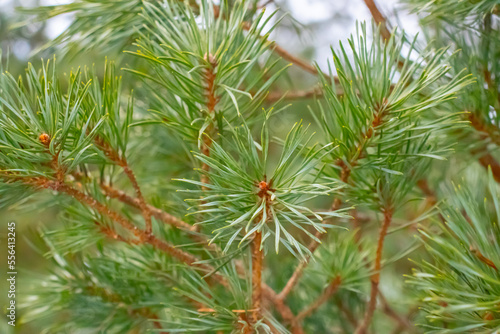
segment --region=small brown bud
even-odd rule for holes
[[[268,186],[267,182],[263,181],[260,181],[258,186],[259,186],[260,189],[263,190],[267,191],[268,190]]]
[[[41,133],[39,137],[39,140],[43,145],[48,146],[50,145],[51,140],[50,136],[46,133]]]
[[[494,315],[492,314],[494,313],[492,313],[488,311],[488,312],[485,313],[483,317],[484,320],[491,321],[495,319]]]

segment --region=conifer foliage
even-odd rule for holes
[[[279,10],[271,14],[260,1],[161,0],[107,1],[77,0],[68,4],[22,10],[39,21],[67,13],[75,15],[68,29],[44,48],[55,48],[65,59],[83,52],[123,53],[116,62],[109,60],[63,73],[56,58],[28,65],[24,75],[15,78],[3,64],[0,77],[0,207],[12,210],[28,210],[52,207],[58,211],[57,223],[45,222],[37,237],[50,269],[46,275],[31,278],[34,289],[24,294],[21,322],[47,333],[419,333],[492,333],[500,328],[500,206],[498,185],[500,173],[496,147],[500,144],[499,116],[498,17],[498,1],[440,1],[406,0],[405,4],[422,18],[423,36],[413,38],[400,29],[392,29],[373,1],[364,0],[376,23],[360,23],[349,39],[333,47],[327,71],[292,55],[272,41],[272,34],[281,19]],[[296,116],[287,99],[312,96],[299,90],[280,95],[288,81],[287,72],[301,70],[314,74],[321,89],[313,88],[315,99]],[[282,116],[286,113],[297,119],[289,125]],[[278,132],[276,122],[290,128]]]

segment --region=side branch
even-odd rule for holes
[[[355,155],[347,165],[343,160],[339,160],[335,163],[340,169],[340,180],[344,183],[348,182],[351,174],[351,170],[363,156],[362,151],[366,144],[375,133],[376,128],[383,123],[383,119],[386,113],[385,102],[377,107],[373,116],[374,118],[371,124],[366,131],[360,134],[360,141],[355,150]],[[307,256],[306,260],[300,262],[291,277],[288,281],[283,289],[279,294],[280,299],[284,300],[301,278],[304,270],[308,263],[310,256]],[[334,211],[339,210],[342,204],[342,200],[337,197],[332,204],[331,210]],[[308,246],[311,255],[313,254],[320,244],[313,239]],[[315,237],[321,240],[326,235],[317,231]]]
[[[320,73],[317,68],[305,61],[291,54],[287,51],[281,47],[275,44],[274,43],[274,47],[273,51],[284,59],[296,65],[306,71],[314,75],[318,75]],[[329,80],[330,80],[330,76],[324,73],[322,73],[325,78]]]
[[[146,232],[151,234],[152,230],[152,224],[151,213],[148,205],[144,198],[141,190],[134,173],[124,158],[122,158],[120,166],[122,167],[124,172],[127,176],[132,184],[133,187],[136,193],[140,208],[143,214],[145,220],[146,226]]]
[[[95,210],[104,216],[106,216],[117,223],[140,240],[142,242],[147,243],[169,254],[174,258],[187,265],[209,271],[213,268],[204,264],[198,264],[199,259],[190,254],[178,249],[174,246],[164,241],[157,238],[146,230],[139,229],[134,224],[106,205],[98,201],[92,197],[66,184],[48,179],[44,178],[29,178],[22,180],[27,184],[40,188],[49,189],[66,194],[80,202]]]
[[[148,205],[148,209],[155,218],[160,220],[167,224],[171,225],[182,230],[190,232],[194,232],[198,230],[196,226],[191,225],[176,217],[166,212],[151,205]],[[111,198],[117,199],[123,203],[136,208],[139,209],[141,208],[140,201],[139,199],[131,197],[124,192],[107,185],[101,183],[101,188],[105,194]]]
[[[371,292],[370,296],[362,323],[358,327],[355,332],[355,334],[366,334],[368,326],[371,322],[376,306],[380,276],[383,246],[388,229],[392,221],[393,209],[391,208],[386,208],[383,210],[384,216],[384,220],[380,230],[377,247],[375,261],[374,269],[374,273],[371,277]]]
[[[337,276],[334,280],[332,280],[328,286],[322,292],[318,299],[316,300],[305,309],[298,314],[297,318],[299,322],[311,314],[322,305],[327,302],[330,297],[337,292],[340,286],[341,282],[341,277]]]
[[[122,168],[125,174],[130,181],[136,193],[138,199],[139,207],[142,211],[146,226],[146,231],[151,234],[152,228],[151,213],[148,208],[148,204],[146,202],[144,198],[141,190],[136,178],[125,157],[119,155],[119,153],[100,137],[99,136],[94,139],[97,145],[104,153],[110,160],[114,162]]]
[[[323,90],[318,87],[313,87],[312,89],[295,91],[285,92],[285,93],[278,91],[271,92],[266,98],[266,102],[275,102],[283,98],[286,100],[295,100],[311,98],[315,97],[319,97],[323,95]]]

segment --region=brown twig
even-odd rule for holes
[[[423,193],[426,197],[426,201],[428,202],[430,206],[435,206],[437,203],[437,197],[434,191],[430,189],[427,179],[421,179],[417,181],[417,186]]]
[[[146,226],[146,232],[151,234],[152,230],[152,225],[151,212],[149,211],[149,207],[143,196],[142,192],[135,176],[132,170],[128,164],[125,158],[122,158],[120,165],[132,184],[137,196],[140,206],[142,212],[145,220]]]
[[[293,334],[302,334],[303,332],[294,315],[290,308],[281,300],[278,297],[275,291],[266,284],[262,282],[262,296],[267,300],[271,301],[284,320],[291,325]],[[150,207],[153,216],[181,229],[190,231],[189,230],[193,227],[161,210],[153,207]],[[127,195],[120,191],[108,186],[101,185],[106,194],[111,197],[116,198],[125,203],[137,208],[138,204],[137,200]],[[208,244],[203,236],[195,234],[189,234],[194,237],[198,237],[204,246],[208,246]],[[244,275],[244,270],[240,262],[236,262],[236,267],[238,271],[239,275]],[[215,249],[217,245],[212,245],[211,247]],[[209,267],[211,272],[214,268]]]
[[[320,73],[328,80],[330,80],[330,76],[325,73],[319,71],[316,67],[301,59],[291,54],[287,51],[275,43],[274,46],[273,51],[279,55],[284,59],[291,62],[304,70],[314,75],[318,75]]]
[[[152,232],[152,226],[151,213],[149,210],[148,205],[144,198],[140,187],[136,178],[125,157],[121,155],[102,138],[100,136],[96,136],[94,140],[96,144],[104,153],[108,158],[122,168],[125,174],[131,183],[137,196],[139,207],[142,211],[144,220],[145,220],[146,230],[147,234]]]
[[[291,332],[294,334],[305,334],[299,322],[296,317],[291,310],[288,305],[286,305],[283,299],[279,298],[275,291],[265,284],[263,284],[263,289],[264,297],[272,301],[274,305],[284,321],[285,322],[291,324]]]
[[[167,224],[188,232],[195,232],[199,229],[195,226],[191,225],[172,215],[162,210],[148,204],[148,209],[151,213],[153,217]],[[135,208],[140,209],[140,201],[136,198],[131,197],[124,192],[107,185],[101,184],[101,189],[103,190],[104,194],[119,201]]]
[[[98,227],[99,231],[107,237],[111,239],[123,242],[130,244],[139,244],[140,242],[139,240],[135,239],[128,239],[122,236],[113,228],[109,226],[106,226],[97,221],[94,221],[95,225]]]
[[[341,277],[337,276],[332,280],[320,295],[318,299],[317,299],[297,315],[297,319],[299,322],[311,314],[322,305],[327,302],[330,297],[337,292],[340,286],[341,282]]]
[[[425,199],[427,203],[427,206],[432,207],[436,206],[438,202],[436,193],[431,189],[428,183],[427,179],[421,179],[417,181],[417,186],[422,192],[426,197]],[[438,216],[441,222],[445,222],[445,218],[443,217],[441,213],[438,213]]]
[[[374,0],[364,0],[364,1],[370,12],[374,20],[380,27],[380,32],[383,38],[387,41],[391,38],[391,34],[387,26],[387,21],[383,14],[381,13],[376,4]]]
[[[318,87],[313,87],[312,89],[296,91],[292,91],[284,93],[277,91],[271,92],[266,98],[266,102],[275,102],[281,99],[290,100],[309,99],[307,98],[319,97],[323,95],[323,90]]]
[[[252,315],[252,321],[254,325],[260,318],[261,316],[262,292],[262,277],[263,257],[263,253],[261,249],[260,250],[262,239],[262,233],[259,231],[255,233],[254,238],[252,242],[252,308],[254,311]]]
[[[374,269],[374,273],[371,277],[371,289],[370,298],[367,304],[367,306],[363,320],[356,329],[355,334],[365,334],[373,316],[376,306],[377,297],[380,278],[380,274],[383,248],[384,243],[387,232],[392,220],[393,210],[390,206],[383,209],[384,216],[384,220],[381,227],[379,235],[376,253]]]
[[[215,90],[216,90],[215,83],[216,75],[217,61],[213,55],[209,54],[204,56],[210,65],[204,71],[203,77],[205,81],[205,96],[207,101],[206,103],[208,114],[212,117],[215,112],[215,109],[219,99],[216,95]],[[201,149],[201,153],[208,157],[210,154],[210,150],[212,139],[210,136],[213,131],[213,125],[212,123],[207,126],[206,131],[207,135],[204,135]],[[209,171],[209,167],[206,163],[202,163],[202,168],[201,168],[204,172],[201,176],[201,182],[205,184],[209,184],[208,175],[205,173]],[[203,191],[208,189],[204,186],[202,186]]]

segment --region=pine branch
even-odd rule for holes
[[[48,189],[63,193],[73,198],[79,202],[95,210],[101,214],[109,218],[117,223],[137,238],[139,242],[150,244],[156,248],[163,251],[185,264],[191,266],[210,272],[213,268],[207,265],[196,263],[200,260],[190,254],[178,249],[174,246],[166,242],[159,239],[145,230],[140,229],[131,222],[122,216],[94,198],[64,183],[58,181],[54,181],[44,177],[16,177],[16,181],[22,181],[24,184],[29,185],[37,189]]]
[[[313,313],[322,305],[329,300],[329,298],[337,292],[340,286],[341,280],[340,276],[338,276],[329,283],[327,287],[323,290],[318,298],[303,310],[297,315],[297,321],[301,321]]]
[[[293,333],[298,334],[304,333],[303,332],[292,311],[283,301],[279,299],[275,291],[266,284],[262,282],[261,295],[267,300],[271,301],[286,322],[291,324],[292,326]],[[150,206],[150,210],[155,217],[161,220],[184,230],[192,231],[193,226],[187,224],[181,221],[165,212],[154,207]],[[101,185],[106,194],[112,198],[116,198],[125,203],[137,208],[139,207],[137,199],[132,198],[120,191],[105,185]],[[215,244],[208,245],[208,243],[204,236],[195,234],[188,234],[196,240],[202,242],[202,245],[211,248],[216,248],[215,251],[220,251]],[[236,261],[236,267],[239,274],[243,277],[245,277],[245,272],[240,262]],[[122,240],[123,238],[119,236],[115,238],[114,233],[110,236],[114,239]],[[208,266],[206,268],[210,268],[209,272],[213,272],[213,268]]]
[[[120,235],[116,230],[109,226],[105,226],[97,221],[93,221],[98,228],[100,232],[110,239],[122,242],[129,244],[136,244],[134,245],[140,244],[140,241],[136,239],[128,239]]]
[[[278,311],[285,322],[291,324],[291,332],[294,334],[304,334],[304,331],[296,317],[288,305],[286,305],[284,301],[270,288],[265,285],[263,286],[264,296],[268,296],[268,298],[273,302],[276,309]]]
[[[352,168],[357,164],[359,159],[363,158],[362,150],[375,132],[375,129],[382,124],[385,113],[385,110],[383,106],[379,106],[379,108],[375,109],[373,121],[366,131],[360,134],[360,138],[359,143],[353,151],[356,153],[352,160],[347,164],[339,158],[335,164],[340,167],[340,179],[342,183],[346,184],[349,180]],[[283,289],[279,294],[279,298],[284,300],[296,285],[302,276],[304,270],[307,266],[310,256],[306,260],[299,263]],[[331,211],[335,211],[341,208],[342,200],[337,196],[332,203]],[[313,239],[308,246],[310,254],[314,253],[320,244]],[[315,237],[321,240],[325,235],[316,231]]]
[[[291,324],[293,332],[297,334],[301,334],[303,332],[295,318],[295,316],[291,310],[283,301],[279,299],[275,291],[266,284],[262,282],[262,296],[267,300],[271,301],[286,322]],[[194,226],[188,224],[155,207],[150,206],[150,209],[154,217],[183,230],[190,232],[194,232]],[[131,197],[120,191],[105,185],[101,185],[102,188],[107,196],[118,199],[123,202],[134,207],[139,208],[138,200]],[[189,236],[200,242],[205,246],[217,252],[221,252],[215,244],[208,245],[207,239],[204,236],[190,233]],[[236,267],[239,274],[243,277],[245,277],[245,272],[240,262],[236,261]],[[114,234],[112,238],[120,240],[122,237],[114,238]],[[209,271],[212,272],[213,268]]]
[[[384,220],[380,230],[377,247],[374,268],[374,273],[371,277],[371,292],[369,301],[368,301],[364,317],[362,321],[356,329],[355,334],[365,334],[369,326],[375,310],[376,306],[377,297],[380,278],[381,265],[382,257],[382,252],[385,239],[387,232],[392,220],[393,208],[387,207],[383,209],[384,216]]]
[[[144,198],[141,190],[134,173],[128,164],[125,158],[122,158],[120,166],[122,167],[124,172],[127,176],[132,184],[137,196],[143,216],[145,220],[146,228],[146,233],[152,233],[152,224],[151,213],[148,205]]]
[[[418,187],[423,193],[426,197],[426,201],[428,202],[430,206],[435,206],[437,203],[437,197],[435,193],[430,187],[428,182],[427,179],[421,179],[417,181],[417,185]]]

